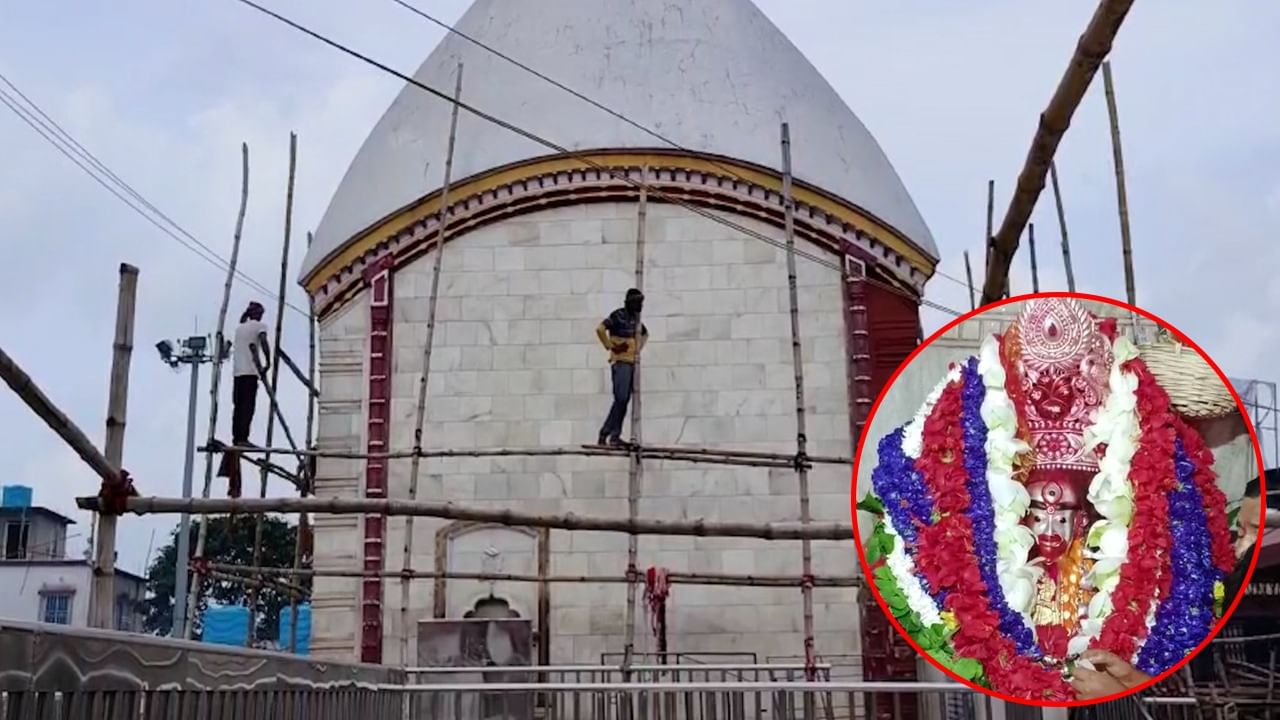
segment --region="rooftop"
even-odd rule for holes
[[[780,167],[780,123],[791,124],[795,178],[840,198],[897,230],[932,258],[939,257],[933,237],[892,165],[868,130],[810,62],[750,0],[558,0],[551,2],[476,0],[454,28],[698,154],[732,158],[771,170]],[[320,223],[301,271],[305,277],[369,226],[441,187],[451,104],[407,84],[371,132],[351,164]],[[458,62],[465,64],[462,101],[572,150],[672,149],[672,145],[575,97],[457,35],[449,33],[415,73],[416,81],[452,95]],[[498,168],[554,154],[545,147],[465,112],[460,117],[453,178],[457,181]]]
[[[76,524],[75,520],[50,509],[40,506],[17,507],[11,506],[0,506],[0,520],[13,518],[28,517],[42,517],[66,525]]]

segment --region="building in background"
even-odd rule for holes
[[[24,486],[6,486],[3,490],[3,502],[0,506],[0,540],[3,544],[0,564],[0,618],[29,622],[37,622],[84,627],[88,625],[89,597],[93,574],[89,560],[66,557],[67,529],[75,521],[47,508],[34,505],[31,489]],[[115,608],[117,630],[142,631],[145,579],[117,568],[115,586],[117,594]]]
[[[870,133],[805,57],[749,0],[562,0],[552,3],[477,1],[455,27],[623,115],[604,112],[457,35],[448,35],[415,74],[417,81],[451,94],[459,61],[465,64],[462,100],[570,149],[559,153],[463,111],[457,134],[423,445],[440,448],[577,446],[594,441],[610,404],[608,367],[593,331],[636,283],[641,190],[618,175],[650,185],[644,224],[644,321],[651,333],[641,369],[644,443],[792,453],[797,445],[786,251],[740,229],[784,239],[780,124],[789,123],[792,140],[798,281],[809,453],[845,456],[882,384],[919,341],[919,300],[939,258],[933,239],[902,182]],[[408,85],[368,136],[328,207],[304,264],[302,282],[314,300],[320,323],[319,449],[365,452],[412,448],[452,104]],[[414,664],[418,622],[498,615],[532,621],[539,663],[597,663],[624,650],[626,585],[414,579],[403,622],[398,578],[315,578],[312,650],[317,657]],[[628,516],[628,459],[605,457],[428,458],[419,477],[418,498],[538,512]],[[627,535],[484,526],[416,519],[412,563],[418,570],[623,577],[627,571]],[[801,588],[675,586],[667,616],[669,652],[757,658],[803,657]],[[638,516],[760,522],[799,520],[796,473],[789,469],[733,468],[646,461]],[[855,588],[813,589],[817,655],[827,658],[862,656],[868,678],[912,678],[915,660],[873,604],[863,627]],[[640,537],[637,569],[799,577],[802,573],[800,544],[732,538]],[[317,516],[315,567],[400,571],[406,526],[404,517]],[[409,497],[409,461],[320,459],[315,494],[320,497]],[[828,465],[810,471],[813,520],[848,521],[848,469]],[[845,577],[857,572],[851,542],[814,542],[814,574]],[[656,649],[641,602],[634,629],[639,653]]]

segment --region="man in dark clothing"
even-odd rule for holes
[[[639,289],[631,289],[626,293],[624,306],[611,313],[597,328],[596,333],[600,342],[608,352],[611,365],[613,404],[599,434],[598,442],[602,445],[622,446],[621,430],[633,389],[635,364],[648,336],[647,330],[640,320],[644,297]]]

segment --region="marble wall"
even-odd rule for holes
[[[594,442],[610,403],[607,358],[593,329],[635,284],[637,208],[633,202],[557,208],[511,219],[469,233],[445,247],[423,445],[432,448],[574,446]],[[795,407],[784,251],[673,206],[649,205],[644,263],[645,321],[652,336],[643,356],[643,436],[645,443],[794,452]],[[529,511],[626,516],[629,461],[621,457],[440,458],[422,462],[417,497]],[[735,588],[676,585],[668,607],[669,643],[671,651],[755,653],[759,659],[803,656],[800,588]],[[798,521],[797,475],[792,471],[646,461],[639,513],[644,517],[748,521]],[[840,273],[800,257],[797,269],[810,453],[850,455]],[[321,325],[321,446],[356,449],[363,446],[364,344],[369,305],[362,298]],[[550,656],[552,663],[594,663],[623,648],[625,584],[553,584],[551,593]],[[410,449],[426,334],[433,258],[429,253],[395,273],[391,447]],[[800,543],[688,537],[641,537],[638,565],[680,571],[800,575]],[[313,648],[320,656],[349,657],[359,643],[357,582],[326,579],[316,581]],[[507,530],[479,528],[451,537],[442,544],[455,570],[533,573],[531,547]],[[628,537],[619,534],[551,531],[551,573],[556,575],[625,574]],[[814,589],[818,653],[831,656],[854,654],[859,644],[854,590]],[[400,662],[403,634],[433,615],[433,580],[413,581],[407,629],[401,626],[399,579],[390,579],[384,594],[384,662]],[[319,518],[316,539],[316,566],[359,566],[362,538],[357,518]],[[850,476],[847,468],[819,467],[809,474],[815,521],[848,521]],[[450,581],[446,593],[450,615],[493,592],[527,618],[534,589],[527,584]],[[362,488],[359,462],[326,460],[319,464],[318,496],[357,496]],[[814,573],[845,576],[858,572],[852,543],[814,542]],[[419,518],[413,525],[414,568],[433,569],[441,521]],[[391,519],[386,534],[387,569],[400,568],[406,529],[405,519]],[[390,496],[409,496],[408,460],[391,463]],[[637,651],[656,649],[643,611],[637,616]],[[737,216],[738,222],[780,238],[780,231]]]

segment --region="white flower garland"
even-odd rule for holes
[[[1088,499],[1101,517],[1090,526],[1086,541],[1087,555],[1095,563],[1084,581],[1096,589],[1078,633],[1069,643],[1068,651],[1073,654],[1083,652],[1101,632],[1103,622],[1113,609],[1111,596],[1119,582],[1120,568],[1128,556],[1128,531],[1134,508],[1134,494],[1129,478],[1130,464],[1139,444],[1141,432],[1136,399],[1137,375],[1122,368],[1124,364],[1138,355],[1137,349],[1128,338],[1121,336],[1113,344],[1114,359],[1108,380],[1109,396],[1099,411],[1093,426],[1086,430],[1085,441],[1088,448],[1106,443],[1106,453],[1088,490]]]
[[[994,525],[997,548],[997,576],[1006,601],[1010,607],[1021,615],[1029,628],[1035,628],[1031,616],[1035,598],[1035,586],[1043,569],[1028,563],[1028,556],[1035,543],[1034,533],[1021,523],[1031,500],[1024,485],[1013,478],[1013,468],[1016,458],[1030,449],[1026,443],[1017,437],[1018,421],[1016,409],[1005,388],[1006,374],[1000,356],[998,341],[989,336],[980,348],[978,371],[986,388],[980,412],[988,431],[985,447],[987,458],[986,476],[994,512]]]
[[[962,373],[960,367],[952,364],[943,380],[930,392],[910,423],[904,428],[902,446],[903,454],[909,458],[918,459],[923,449],[923,425],[948,385],[961,379]]]
[[[894,548],[886,557],[886,563],[892,573],[899,588],[903,592],[909,608],[919,616],[924,627],[929,627],[943,623],[938,607],[932,597],[928,594],[916,572],[914,561],[906,552],[904,542],[895,529],[889,516],[886,513],[883,517],[885,531],[894,541]]]

